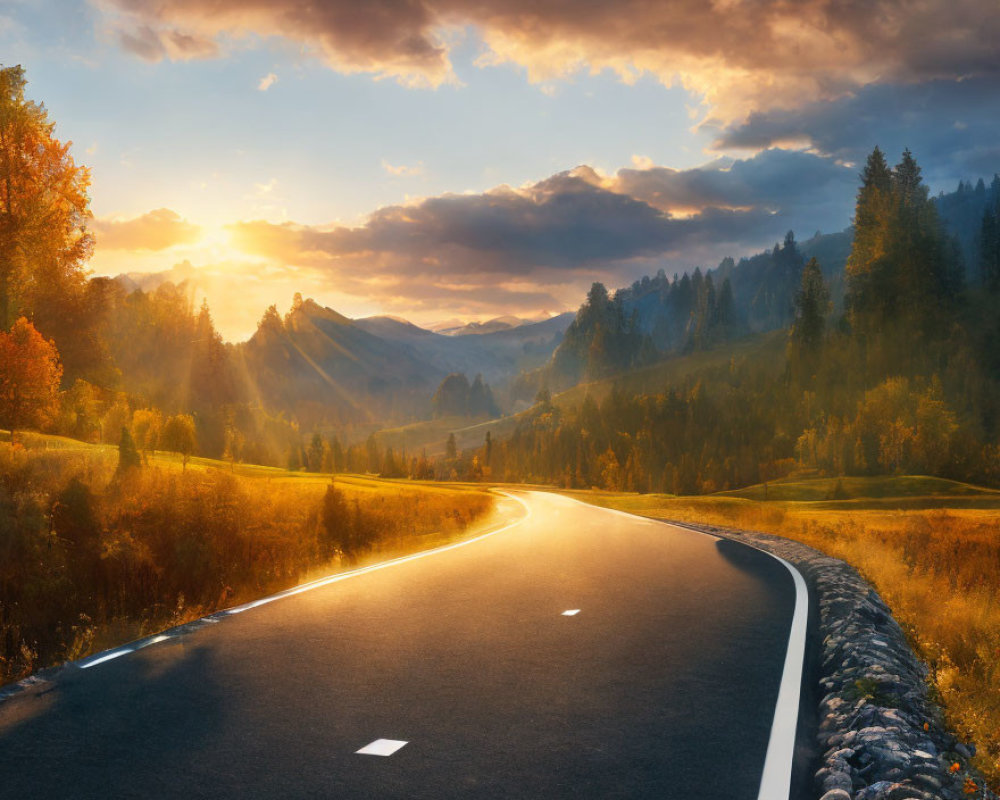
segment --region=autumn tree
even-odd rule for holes
[[[87,169],[76,165],[70,153],[71,142],[63,143],[53,136],[54,126],[42,104],[25,99],[26,78],[22,67],[0,68],[0,328],[7,328],[20,314],[30,316],[40,331],[57,342],[65,362],[72,365],[68,377],[75,378],[74,372],[106,369],[97,331],[98,309],[88,291],[83,267],[92,250],[93,239],[85,227],[90,216],[88,192],[90,177]]]
[[[184,470],[190,458],[197,450],[197,441],[195,425],[193,417],[187,414],[178,414],[167,419],[161,434],[161,448],[180,454]]]
[[[230,462],[231,471],[235,472],[235,462],[242,460],[244,450],[246,443],[246,438],[242,431],[234,424],[230,421],[226,425],[224,433],[224,443],[223,458]]]
[[[159,410],[153,409],[139,409],[134,412],[132,419],[132,435],[138,449],[143,453],[155,452],[159,445],[162,425],[162,416]]]
[[[54,342],[44,338],[27,319],[21,317],[14,324],[9,332],[0,332],[0,421],[10,428],[12,441],[17,430],[27,426],[39,426],[45,423],[56,410],[59,384],[63,372]]]

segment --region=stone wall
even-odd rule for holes
[[[974,745],[961,742],[945,729],[941,709],[928,697],[927,668],[913,653],[902,630],[879,595],[845,562],[829,557],[805,545],[770,534],[710,526],[678,524],[759,548],[785,559],[800,571],[819,606],[819,693],[814,796],[823,800],[998,800],[998,796],[986,790],[980,775],[968,763],[975,753]]]

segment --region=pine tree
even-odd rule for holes
[[[141,458],[129,429],[124,426],[121,429],[120,441],[118,448],[118,454],[119,458],[117,467],[116,474],[120,476],[140,467],[141,465]]]
[[[877,274],[880,270],[886,251],[885,228],[888,223],[891,204],[892,182],[892,173],[881,150],[877,146],[869,156],[861,176],[861,186],[857,194],[854,222],[854,236],[852,250],[846,265],[848,288],[846,301],[856,324],[874,303],[874,292]]]
[[[823,340],[826,317],[830,310],[830,293],[816,258],[811,258],[803,270],[800,288],[795,297],[796,316],[791,331],[791,338],[805,349],[814,351],[819,348]]]

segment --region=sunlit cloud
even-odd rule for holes
[[[341,73],[363,72],[409,85],[435,87],[455,79],[450,56],[459,31],[469,29],[479,36],[485,49],[478,62],[483,67],[511,64],[523,69],[529,80],[545,87],[581,72],[611,71],[628,84],[649,73],[666,85],[678,83],[705,100],[708,119],[722,122],[742,119],[753,111],[790,108],[813,101],[841,97],[868,84],[998,76],[995,42],[1000,38],[1000,20],[990,0],[959,0],[946,4],[885,0],[860,4],[846,0],[762,0],[755,3],[687,0],[651,4],[645,0],[622,0],[616,3],[568,4],[559,0],[501,0],[487,5],[469,0],[383,0],[361,4],[348,0],[219,0],[208,5],[198,0],[110,0],[123,47],[148,60],[217,57],[225,37],[278,36],[294,41]]]
[[[432,196],[376,210],[358,225],[311,225],[255,219],[204,229],[170,252],[172,260],[156,259],[152,253],[142,259],[143,271],[168,271],[183,257],[198,268],[196,275],[212,305],[226,304],[227,336],[246,330],[265,306],[302,291],[348,315],[383,312],[431,321],[444,315],[469,318],[512,313],[523,316],[575,308],[592,280],[602,280],[614,289],[661,268],[713,266],[725,255],[740,256],[772,244],[790,228],[837,230],[847,225],[856,178],[855,170],[807,153],[768,150],[748,159],[721,158],[693,170],[668,169],[638,156],[632,166],[609,174],[584,165],[517,188],[501,185],[486,192]],[[107,272],[135,270],[125,251],[115,260],[101,254],[101,236],[97,263]],[[163,209],[138,218],[144,222],[179,223],[177,215]],[[256,185],[256,194],[270,197],[275,181]],[[138,235],[139,223],[133,221],[135,243],[151,238]]]
[[[381,167],[390,175],[398,177],[413,177],[423,175],[425,170],[422,162],[418,162],[413,165],[393,165],[385,159],[381,159]]]
[[[185,220],[172,210],[161,208],[130,219],[103,218],[94,220],[91,225],[95,235],[97,249],[102,250],[143,250],[158,251],[184,244],[190,244],[199,240],[202,231],[201,227]]]
[[[274,72],[270,72],[265,76],[261,78],[258,84],[257,89],[262,92],[265,92],[273,86],[278,81],[278,77]]]

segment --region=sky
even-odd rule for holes
[[[90,168],[94,275],[148,273],[191,282],[209,302],[218,328],[231,341],[248,337],[268,304],[287,309],[297,291],[354,318],[386,312],[426,325],[445,319],[480,320],[504,314],[534,316],[576,309],[594,279],[616,288],[663,268],[668,274],[760,251],[793,229],[800,240],[849,226],[859,169],[876,144],[895,162],[905,146],[912,150],[933,193],[1000,171],[1000,91],[1000,18],[993,0],[615,0],[122,0],[6,0],[0,7],[0,64],[25,66],[29,98],[45,104],[59,139],[72,141],[74,159]]]

